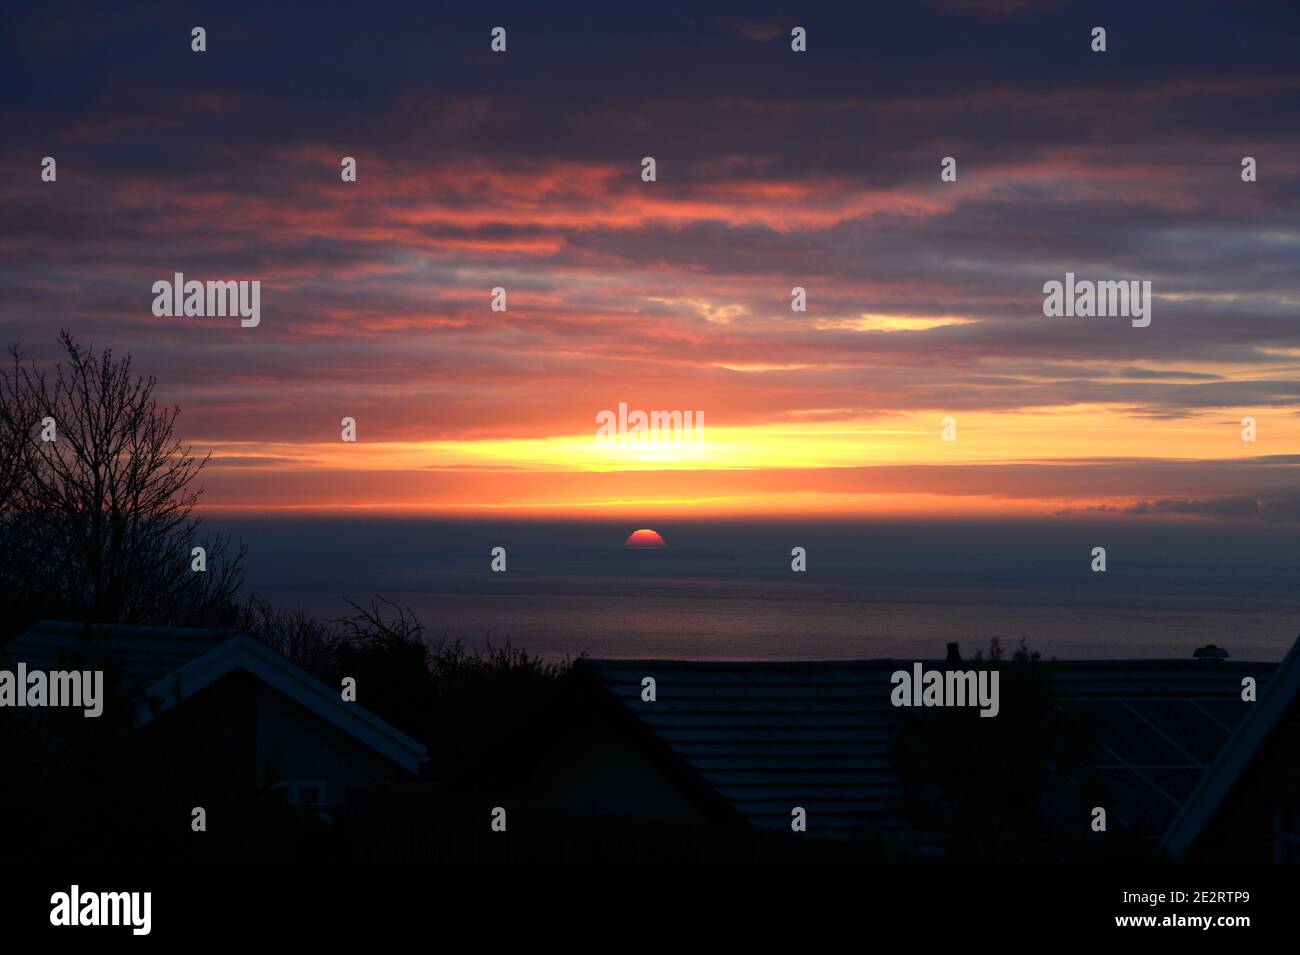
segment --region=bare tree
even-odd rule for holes
[[[35,451],[33,440],[40,425],[40,417],[36,391],[24,384],[24,380],[34,378],[39,382],[44,377],[37,372],[24,368],[22,351],[16,346],[10,346],[9,361],[12,371],[0,369],[0,517],[12,515],[20,500]]]
[[[33,546],[29,525],[31,521],[30,500],[26,494],[35,451],[36,430],[40,419],[35,391],[24,385],[23,357],[16,346],[9,349],[12,372],[0,368],[0,598],[4,602],[6,613],[0,616],[0,642],[15,634],[30,618],[35,596],[27,584],[34,561],[41,556]]]
[[[65,330],[59,340],[65,357],[51,377],[13,353],[13,374],[3,376],[3,427],[26,439],[11,458],[9,447],[0,477],[18,471],[4,499],[7,543],[24,555],[21,585],[41,595],[41,611],[97,621],[221,625],[234,619],[244,549],[230,553],[227,538],[199,539],[200,520],[192,513],[201,491],[195,482],[208,457],[199,458],[174,435],[179,407],[161,407],[154,397],[156,378],[132,375],[130,356],[118,361],[110,350],[85,349]],[[207,570],[192,571],[192,548],[205,547]]]

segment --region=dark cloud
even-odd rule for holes
[[[185,423],[209,438],[301,440],[333,427],[322,401],[345,401],[379,421],[370,434],[434,436],[558,429],[587,416],[591,383],[627,383],[709,401],[734,425],[926,411],[1006,412],[1098,404],[1138,420],[1167,422],[1245,407],[1287,413],[1300,407],[1300,147],[1299,8],[1292,4],[1109,4],[1087,10],[1110,29],[1111,53],[1091,55],[1081,7],[1025,0],[950,0],[941,4],[800,11],[811,52],[796,57],[783,43],[795,14],[775,3],[748,6],[742,22],[671,3],[578,16],[536,5],[505,4],[490,14],[510,28],[510,54],[491,56],[484,11],[413,4],[360,11],[353,4],[322,2],[307,16],[264,4],[112,10],[46,3],[11,11],[0,39],[0,337],[49,354],[57,327],[136,353],[186,409]],[[192,277],[259,277],[264,283],[264,323],[252,338],[236,327],[152,318],[149,285],[179,269]],[[1151,327],[1136,330],[1121,320],[1045,320],[1041,284],[1070,270],[1081,276],[1151,279],[1156,299]],[[878,333],[853,326],[863,315],[966,319],[966,324]],[[52,153],[60,159],[58,186],[38,182],[37,161]],[[487,312],[486,291],[509,285],[510,313]],[[340,187],[339,156],[358,156],[360,181]],[[188,29],[208,25],[210,53],[189,53]],[[1260,181],[1242,184],[1238,164],[1247,153],[1260,159]],[[938,159],[958,157],[958,183],[938,182]],[[639,181],[640,157],[660,159],[660,182]],[[789,287],[808,288],[808,313],[789,312]],[[1258,499],[1257,514],[1288,512],[1282,498]],[[785,365],[757,377],[720,366]],[[1202,461],[1198,473],[1215,490],[1219,471]],[[1193,488],[1189,505],[1216,500]]]
[[[1263,499],[1241,496],[1194,500],[1160,500],[1141,502],[1126,509],[1126,513],[1142,515],[1157,514],[1181,514],[1226,519],[1256,519],[1271,523],[1300,522],[1300,495],[1288,497]]]

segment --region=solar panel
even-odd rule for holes
[[[884,834],[907,829],[898,800],[900,780],[893,749],[906,712],[889,705],[890,673],[910,667],[913,661],[778,663],[586,660],[580,663],[707,783],[756,827],[786,829],[794,804],[810,811],[809,833],[834,836]],[[1264,685],[1274,665],[1177,661],[1051,662],[1053,682],[1061,711],[1088,731],[1083,753],[1084,774],[1103,792],[1110,819],[1153,836],[1161,834],[1227,743],[1229,731],[1246,712],[1239,695],[1242,675],[1253,675]],[[656,702],[641,700],[643,676],[656,677]]]

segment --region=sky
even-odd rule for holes
[[[181,410],[180,435],[206,454],[203,508],[219,512],[366,511],[502,516],[943,517],[1098,515],[1139,521],[1300,522],[1300,9],[1289,3],[1094,3],[952,0],[898,5],[746,5],[743,15],[672,3],[562,11],[549,5],[315,4],[309,16],[264,5],[42,4],[7,12],[0,49],[0,340],[49,361],[59,328],[125,355]],[[1043,316],[1043,285],[1070,272],[1082,279],[1151,281],[1151,320]],[[179,272],[188,279],[261,281],[261,320],[154,315],[152,285]],[[620,407],[703,414],[699,440],[651,446],[597,440],[597,416]],[[1090,50],[1092,27],[1107,28],[1107,51]],[[807,29],[807,53],[790,50],[793,27]],[[207,52],[191,51],[192,27],[207,29]],[[507,29],[507,51],[490,50],[492,27]],[[357,181],[340,180],[343,156],[356,158]],[[1256,158],[1257,182],[1241,181],[1244,156]],[[41,181],[44,156],[57,159],[57,181]],[[941,159],[956,159],[957,181],[941,181]],[[807,311],[791,311],[793,287],[806,289]],[[356,420],[356,442],[341,441],[343,417]],[[506,311],[491,309],[493,288],[507,290]],[[645,156],[656,158],[656,181],[642,181]],[[1256,441],[1241,440],[1246,416],[1256,419]]]

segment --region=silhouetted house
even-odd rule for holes
[[[516,794],[523,804],[589,814],[789,833],[795,806],[807,813],[807,835],[913,856],[938,853],[932,833],[920,832],[904,810],[896,744],[905,714],[925,712],[890,705],[891,675],[913,662],[892,660],[801,663],[583,660],[576,665],[586,719],[568,720],[569,728]],[[1062,784],[1093,796],[1107,810],[1108,832],[1128,831],[1175,856],[1212,861],[1295,861],[1300,851],[1300,640],[1282,664],[1231,662],[1218,653],[1178,660],[1045,662],[1058,712],[1086,736],[1078,761]],[[1244,679],[1257,681],[1258,702],[1243,701]],[[655,700],[644,700],[646,677],[655,680]],[[1087,814],[1075,814],[1064,825],[1087,827]]]
[[[139,691],[135,719],[141,728],[161,718],[180,718],[197,745],[251,779],[271,779],[293,802],[319,806],[343,804],[347,791],[416,777],[427,758],[425,747],[355,703],[343,701],[339,690],[324,684],[293,663],[246,635],[214,630],[43,621],[3,647],[7,663],[25,662],[28,670],[105,669],[123,689]]]

